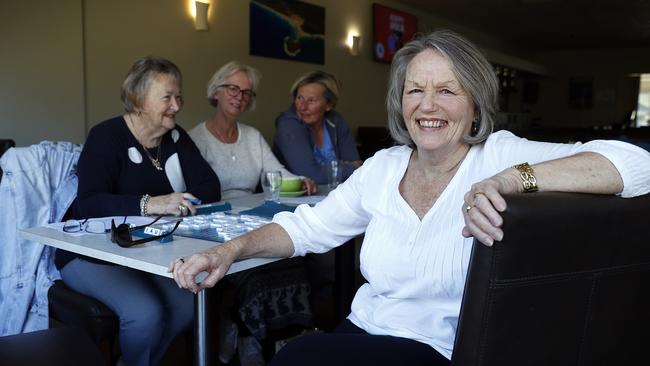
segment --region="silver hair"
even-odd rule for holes
[[[243,72],[249,80],[251,84],[251,90],[256,94],[261,77],[260,71],[253,67],[236,61],[231,61],[224,65],[218,70],[214,74],[209,81],[207,85],[207,97],[210,104],[216,107],[218,101],[214,97],[219,87],[225,83],[227,78],[238,72]],[[256,105],[256,97],[253,97],[245,110],[254,110]]]
[[[130,113],[138,111],[142,106],[151,82],[154,78],[160,75],[168,75],[174,78],[175,82],[182,88],[182,75],[179,68],[172,62],[163,58],[152,56],[147,56],[136,61],[131,67],[126,76],[121,88],[121,98],[122,104],[126,112]]]
[[[413,145],[413,141],[409,134],[403,117],[402,100],[407,67],[415,56],[428,49],[438,52],[448,61],[461,86],[470,97],[475,107],[475,124],[469,133],[463,137],[464,141],[470,144],[477,144],[485,141],[493,130],[498,104],[498,96],[499,84],[493,67],[477,47],[465,38],[452,31],[444,29],[439,29],[426,34],[421,34],[406,44],[395,55],[390,69],[389,86],[386,101],[389,131],[394,140],[400,144]]]

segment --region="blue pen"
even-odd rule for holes
[[[203,202],[199,199],[187,199],[194,205],[200,204]]]

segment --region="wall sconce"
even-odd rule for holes
[[[208,31],[208,9],[210,4],[198,1],[194,1],[195,8],[196,12],[195,19],[195,29],[198,31]]]
[[[351,36],[351,42],[349,43],[350,53],[353,56],[357,56],[360,52],[360,36],[356,35],[352,35],[354,36]]]

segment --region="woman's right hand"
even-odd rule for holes
[[[192,256],[178,258],[169,264],[168,271],[172,273],[173,277],[179,288],[184,288],[196,293],[204,288],[209,288],[214,286],[218,281],[224,277],[236,257],[235,251],[233,245],[224,244],[190,255]],[[209,274],[199,283],[196,282],[196,276],[202,272],[206,272]]]
[[[316,193],[318,190],[318,185],[311,179],[307,177],[303,177],[302,182],[302,186],[300,187],[308,192],[305,192],[309,195]]]
[[[163,215],[186,216],[196,214],[196,209],[190,200],[194,200],[197,198],[189,193],[180,193],[176,192],[171,194],[156,196],[152,196],[149,200],[147,206],[147,214]]]
[[[363,161],[361,160],[355,160],[351,161],[343,160],[339,163],[346,164],[353,166],[355,170],[356,169],[359,168],[363,163]]]

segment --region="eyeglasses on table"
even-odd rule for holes
[[[62,227],[63,232],[69,233],[73,233],[84,232],[95,234],[100,234],[110,232],[110,229],[107,229],[105,223],[102,221],[91,221],[87,218],[80,222],[80,221],[73,219],[65,221],[63,228]]]

